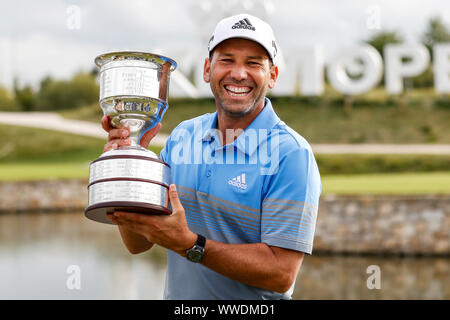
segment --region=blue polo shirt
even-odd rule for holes
[[[208,239],[230,244],[261,243],[311,254],[321,189],[321,183],[318,168],[310,146],[306,140],[280,120],[273,110],[270,100],[266,98],[264,108],[245,131],[235,133],[238,138],[231,143],[222,147],[217,126],[217,113],[207,114],[183,122],[173,131],[160,155],[161,159],[171,166],[171,182],[176,184],[179,196],[186,213],[187,224],[192,231],[203,235]],[[198,263],[193,263],[168,249],[168,265],[164,295],[164,299],[289,299],[293,291],[294,284],[289,291],[283,294],[247,285],[224,276]]]

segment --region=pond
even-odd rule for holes
[[[97,223],[86,219],[81,211],[70,213],[29,213],[0,215],[0,299],[161,299],[164,287],[166,263],[166,254],[164,249],[157,247],[143,254],[131,255],[123,245],[116,227]],[[404,257],[313,255],[305,258],[296,282],[293,299],[450,299],[450,257]],[[379,289],[373,287],[374,281],[373,266],[379,270]],[[78,282],[74,281],[74,276],[78,276]]]

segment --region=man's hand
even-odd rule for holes
[[[283,293],[289,290],[297,275],[303,260],[304,253],[292,250],[270,246],[264,243],[227,244],[207,239],[205,250],[205,254],[201,263],[205,266],[225,276],[246,284]],[[185,257],[187,250],[193,246],[197,239],[197,235],[189,230],[185,216],[185,211],[180,201],[174,184],[171,184],[169,192],[169,196],[173,212],[170,216],[147,215],[125,212],[115,212],[111,218],[114,223],[127,232],[131,232],[144,239],[149,243],[156,243]]]
[[[122,228],[142,236],[149,242],[158,244],[179,254],[185,256],[186,250],[192,247],[195,243],[197,239],[197,235],[190,230],[187,224],[185,216],[185,211],[179,199],[175,185],[171,183],[169,191],[169,197],[172,208],[172,215],[149,215],[126,212],[115,212],[112,217],[113,223],[117,224]]]
[[[103,129],[108,132],[108,141],[104,147],[104,152],[114,149],[116,149],[121,146],[127,146],[131,144],[131,141],[129,137],[129,128],[125,127],[119,128],[115,128],[111,126],[111,119],[109,115],[107,115],[102,117],[102,121],[101,119]],[[147,148],[150,142],[153,138],[159,131],[161,127],[161,123],[158,123],[155,127],[146,132],[141,138],[139,143],[142,147]]]

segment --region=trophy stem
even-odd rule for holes
[[[120,120],[120,124],[125,127],[128,127],[130,131],[129,137],[131,141],[129,148],[136,149],[144,149],[139,144],[139,137],[141,130],[145,124],[145,120],[137,119],[126,119],[126,118]]]

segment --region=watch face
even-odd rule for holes
[[[203,250],[202,250],[198,248],[193,248],[187,252],[187,257],[190,261],[195,262],[200,262],[203,256]]]

